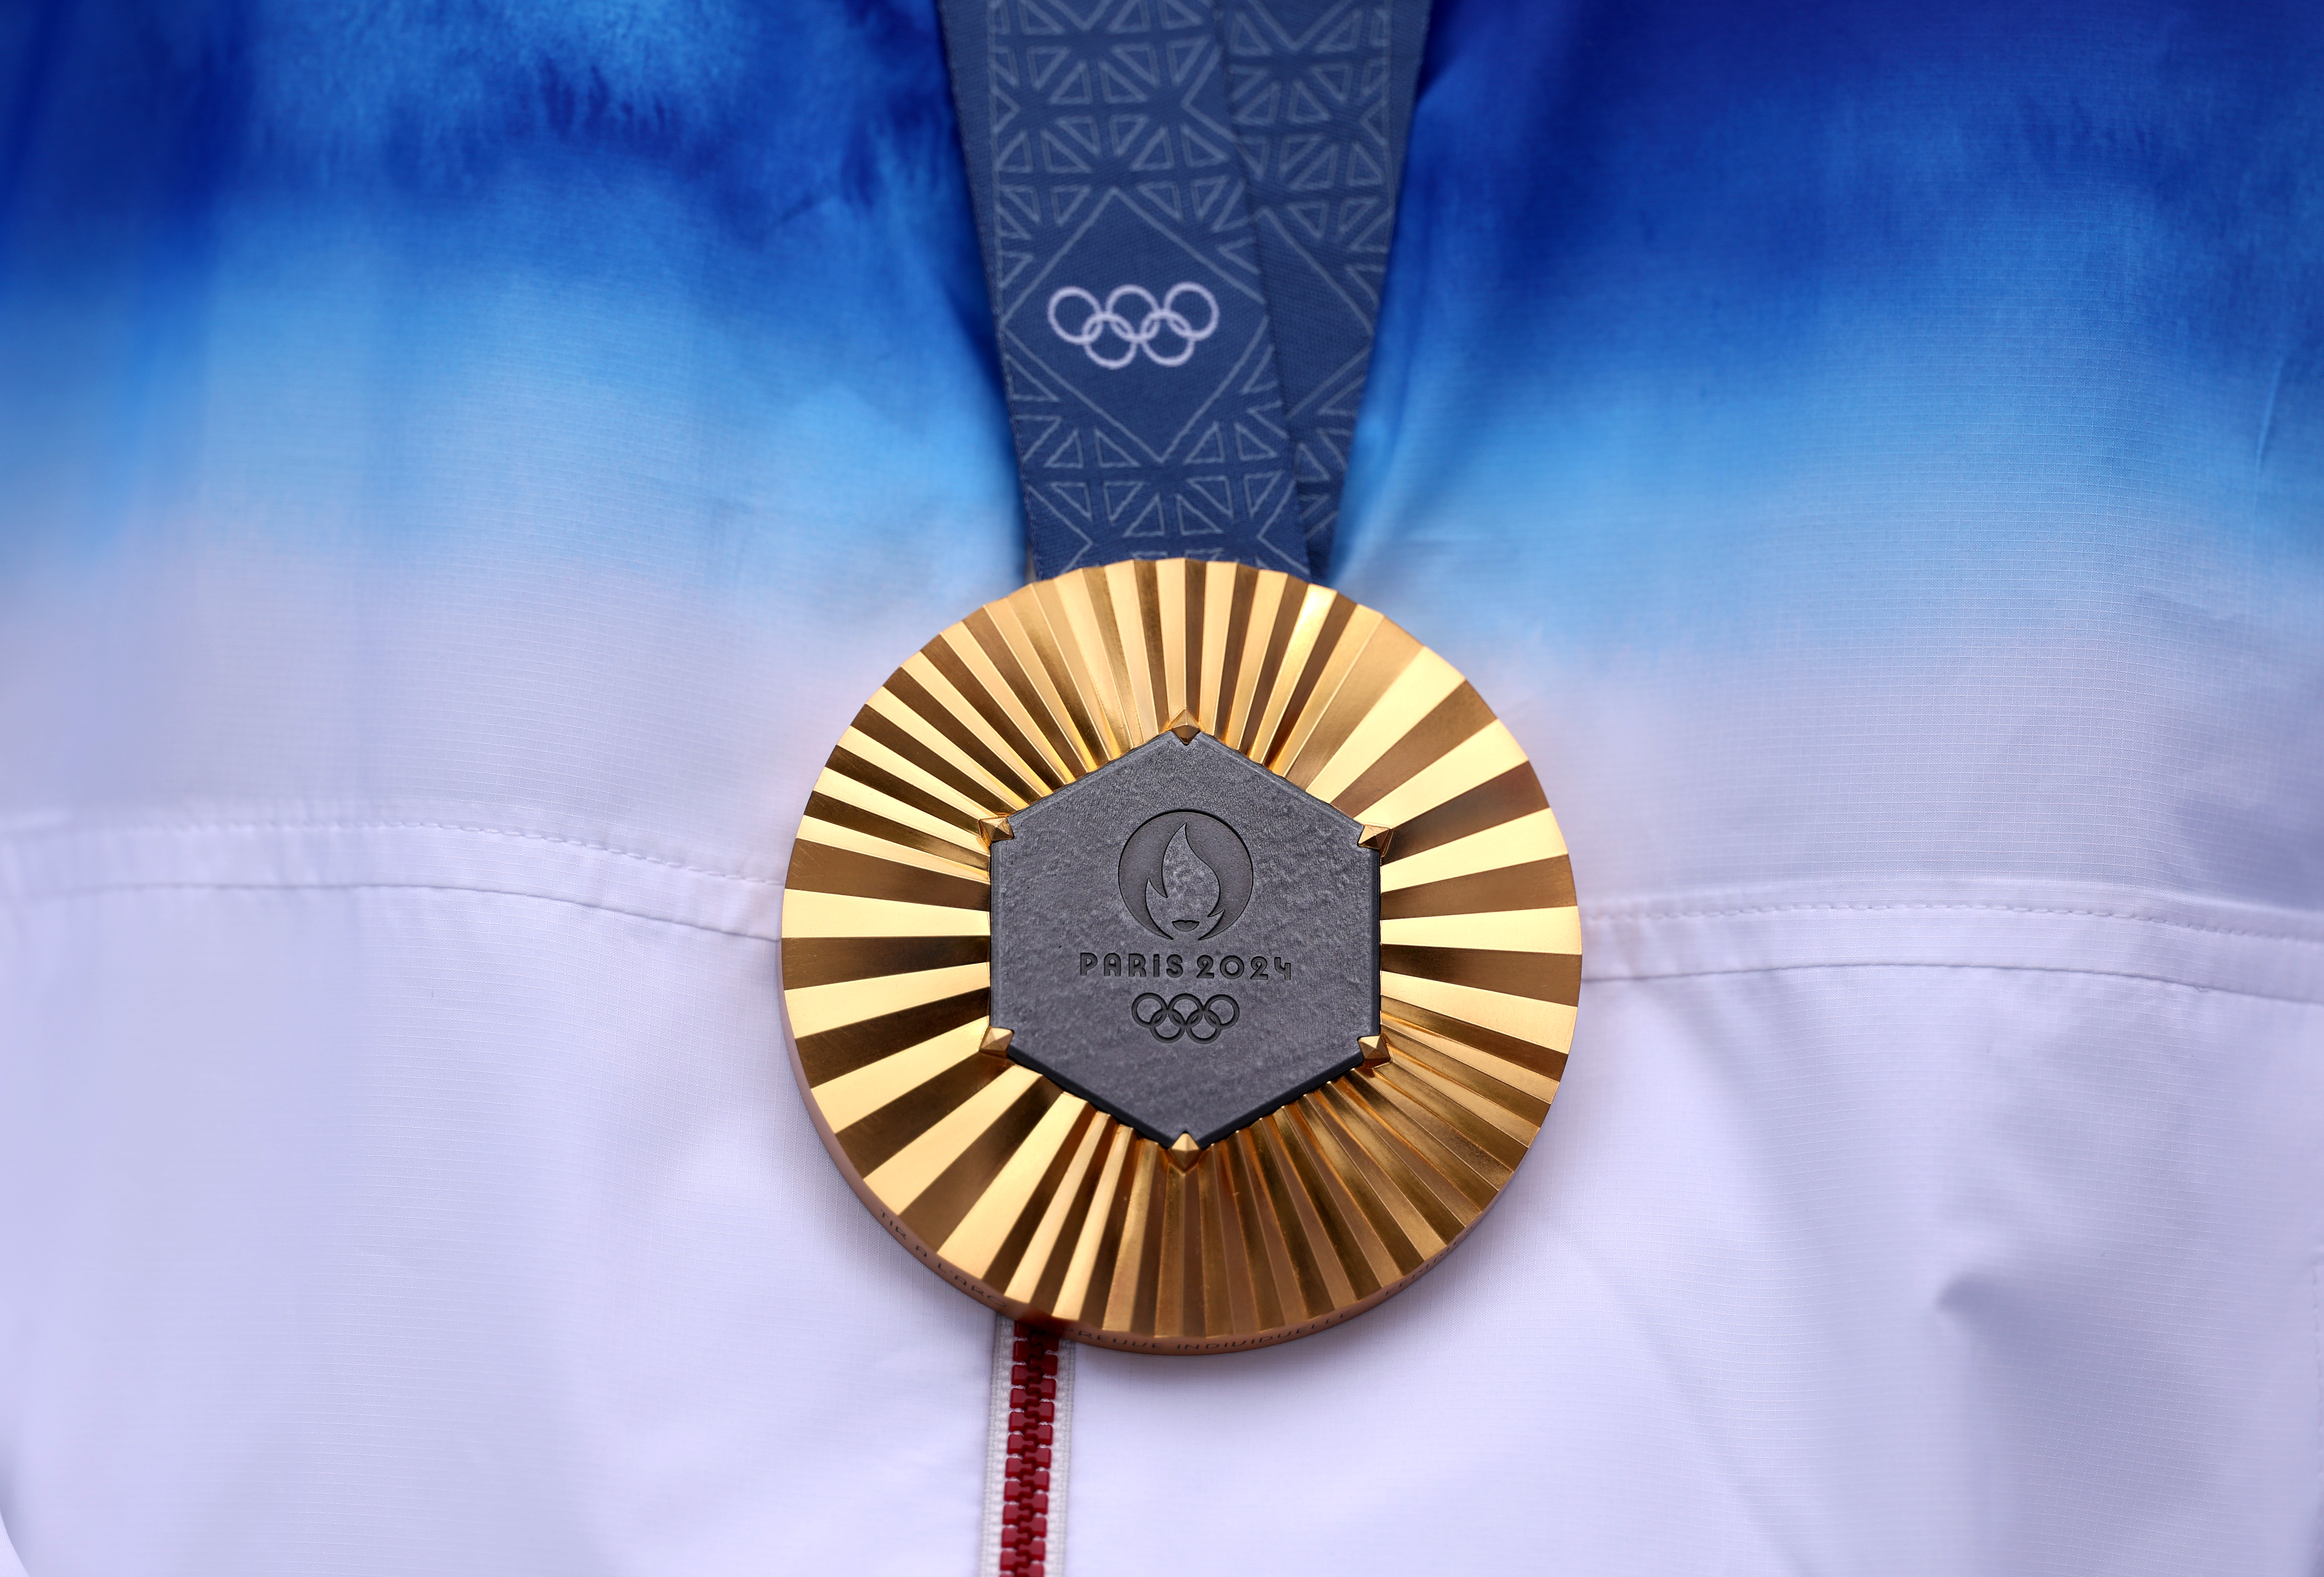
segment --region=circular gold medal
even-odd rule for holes
[[[1458,672],[1377,612],[1277,571],[1179,559],[1120,562],[1031,585],[941,632],[875,692],[833,752],[806,811],[787,880],[781,957],[796,1072],[825,1145],[867,1207],[930,1268],[996,1310],[1093,1344],[1144,1351],[1204,1352],[1262,1346],[1334,1325],[1403,1288],[1447,1252],[1494,1201],[1535,1139],[1563,1073],[1578,999],[1581,931],[1564,843],[1526,755]]]

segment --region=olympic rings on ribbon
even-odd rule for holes
[[[1171,287],[1158,302],[1149,290],[1135,285],[1118,286],[1101,303],[1094,294],[1078,287],[1062,287],[1052,295],[1047,307],[1049,324],[1059,338],[1082,348],[1093,362],[1110,370],[1126,367],[1141,351],[1157,365],[1176,367],[1189,360],[1197,343],[1211,337],[1220,324],[1220,309],[1214,295],[1197,282],[1183,281]],[[1208,319],[1198,328],[1175,307],[1182,294],[1198,297],[1206,309]],[[1059,308],[1071,300],[1086,306],[1086,315],[1070,330],[1059,318]],[[1143,300],[1143,313],[1135,324],[1118,309],[1127,297]],[[1178,346],[1167,354],[1154,350],[1153,341],[1166,334],[1176,337]],[[1100,348],[1111,335],[1123,346],[1118,356]]]
[[[1205,1001],[1192,993],[1181,993],[1166,1001],[1157,993],[1146,992],[1134,999],[1130,1009],[1137,1022],[1151,1030],[1158,1041],[1170,1042],[1185,1036],[1205,1044],[1239,1019],[1239,1005],[1232,997],[1221,993]]]

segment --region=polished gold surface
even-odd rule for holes
[[[1563,1071],[1580,982],[1580,925],[1564,844],[1526,755],[1457,671],[1376,612],[1277,572],[1176,559],[1117,563],[1027,586],[945,631],[889,678],[843,734],[808,803],[787,881],[782,963],[796,1070],[825,1141],[859,1195],[899,1240],[944,1277],[996,1309],[1099,1345],[1167,1353],[1265,1346],[1335,1324],[1402,1288],[1450,1249],[1497,1197],[1537,1133]],[[1363,842],[1381,852],[1381,1035],[1365,1039],[1357,1069],[1208,1148],[1160,1147],[1009,1057],[1010,1031],[989,1023],[989,851],[1016,811],[1164,733],[1206,732],[1364,824]]]

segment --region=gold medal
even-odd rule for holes
[[[940,1275],[996,1310],[1084,1342],[1129,1351],[1200,1353],[1263,1346],[1334,1325],[1405,1287],[1452,1248],[1499,1195],[1536,1135],[1563,1073],[1579,994],[1580,926],[1564,843],[1526,755],[1457,671],[1380,613],[1285,574],[1228,563],[1124,561],[1030,585],[941,632],[875,692],[833,752],[807,808],[786,883],[782,961],[795,1068],[819,1131],[851,1186],[895,1237]]]

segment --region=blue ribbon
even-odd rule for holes
[[[1371,343],[1425,23],[1425,0],[943,0],[946,42],[1019,463],[1036,576],[1127,558],[1220,558],[1316,576],[1325,567]]]

